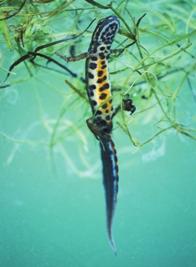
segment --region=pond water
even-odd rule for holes
[[[26,67],[21,65],[14,70],[11,86],[0,91],[0,267],[98,267],[102,266],[113,267],[127,266],[140,267],[196,267],[196,144],[194,140],[171,129],[159,135],[143,147],[135,147],[126,133],[117,124],[119,118],[115,118],[113,138],[117,148],[120,172],[118,201],[113,224],[113,233],[117,248],[117,256],[112,252],[107,239],[104,193],[102,182],[102,168],[98,143],[86,125],[86,120],[91,114],[89,104],[66,85],[64,79],[71,80],[69,76],[47,70],[33,69],[33,77],[28,77]],[[161,111],[159,106],[140,116],[139,112],[149,106],[148,100],[136,97],[136,113],[130,120],[129,127],[135,139],[145,141],[158,131],[152,130],[152,125],[156,124]],[[195,111],[196,107],[194,92],[190,90],[190,85],[186,81],[176,104],[176,111],[179,120],[186,126],[191,128],[195,122]],[[1,82],[8,67],[18,57],[1,42]],[[164,85],[174,88],[182,76],[181,72],[171,79],[167,77]],[[84,75],[84,61],[69,64],[70,68]],[[122,75],[118,79],[112,78],[114,85],[119,85],[128,78]],[[84,91],[84,84],[77,82],[77,87]],[[192,89],[195,85],[195,78],[191,75]],[[125,60],[122,56],[120,65],[128,64]],[[112,69],[118,68],[117,62],[112,65]],[[151,43],[144,40],[146,47]],[[86,47],[85,40],[81,48]],[[57,25],[61,28],[58,20]],[[152,46],[158,45],[153,42]]]

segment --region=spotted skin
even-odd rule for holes
[[[87,59],[88,69],[88,94],[92,109],[94,119],[96,122],[96,117],[100,118],[100,117],[104,120],[106,120],[106,116],[109,116],[111,121],[112,115],[112,97],[110,87],[109,75],[108,70],[108,63],[106,59],[107,58],[102,59],[98,56],[95,64],[92,60],[90,56],[88,60]],[[106,111],[107,108],[107,113]]]
[[[112,100],[111,87],[109,77],[108,57],[109,57],[111,45],[113,41],[115,35],[119,28],[119,22],[116,16],[111,16],[99,21],[97,26],[93,34],[91,42],[88,53],[89,55],[86,61],[86,73],[87,89],[88,95],[92,110],[93,116],[93,120],[95,124],[100,124],[100,121],[105,121],[107,125],[102,125],[103,131],[112,131],[112,117],[113,113]]]
[[[110,244],[114,252],[116,252],[116,247],[112,235],[112,222],[117,201],[118,185],[118,161],[115,146],[111,136],[113,126],[112,122],[113,114],[111,87],[109,76],[108,60],[110,53],[110,49],[115,35],[119,28],[119,22],[116,16],[111,16],[99,21],[97,26],[93,34],[88,53],[89,55],[86,61],[86,73],[87,91],[92,111],[93,116],[86,121],[89,128],[99,141],[100,145],[103,173],[103,183],[105,191],[106,210],[107,220],[107,230]]]

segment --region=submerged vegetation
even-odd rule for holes
[[[85,66],[84,62],[92,33],[98,20],[112,14],[117,16],[122,24],[113,45],[113,52],[110,58],[110,74],[115,105],[122,105],[123,100],[128,94],[131,98],[136,107],[136,112],[132,115],[122,109],[115,119],[115,133],[120,131],[127,135],[132,145],[140,147],[150,142],[160,135],[172,130],[191,139],[196,140],[195,118],[194,111],[196,107],[196,91],[195,87],[196,65],[196,54],[194,44],[196,36],[196,8],[193,1],[163,1],[133,1],[124,0],[120,1],[94,1],[90,0],[82,1],[71,0],[67,1],[59,0],[55,1],[45,0],[8,1],[2,0],[0,4],[0,29],[1,33],[0,40],[0,104],[5,100],[5,92],[14,87],[19,91],[21,85],[30,87],[34,80],[39,82],[40,88],[52,86],[55,92],[63,99],[59,113],[55,119],[43,115],[39,122],[49,133],[49,137],[40,140],[30,139],[23,135],[17,138],[6,133],[0,125],[0,137],[14,143],[43,144],[53,148],[56,144],[61,143],[68,137],[74,134],[86,146],[86,140],[83,132],[89,108],[86,93],[84,76]],[[44,110],[38,87],[34,92],[37,100],[39,112],[47,114]],[[47,82],[47,77],[53,76],[52,81]],[[145,133],[141,131],[141,127],[147,129]],[[63,86],[59,81],[65,82]]]

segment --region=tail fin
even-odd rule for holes
[[[116,202],[117,204],[118,183],[119,178],[118,175],[118,163],[116,151],[114,143],[111,138],[107,139],[102,138],[100,141],[101,154],[103,169],[103,183],[105,191],[106,210],[107,220],[107,228],[109,240],[111,246],[115,254],[116,254],[116,246],[112,236],[112,223],[115,210]]]

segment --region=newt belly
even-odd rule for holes
[[[91,59],[95,59],[95,56],[88,58],[88,66],[89,64],[88,73],[88,94],[92,109],[94,122],[99,124],[105,120],[106,124],[111,124],[112,114],[113,110],[112,103],[112,98],[109,79],[108,66],[107,60],[106,58],[102,59],[100,57],[96,57],[96,62]]]

